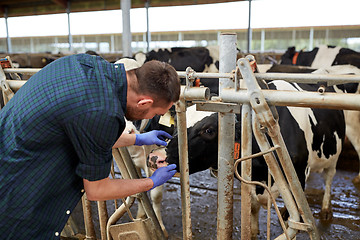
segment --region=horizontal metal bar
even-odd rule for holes
[[[290,82],[312,83],[327,82],[333,84],[341,84],[355,82],[360,82],[360,75],[345,75],[323,74],[312,74],[286,73],[256,73],[254,74],[257,79],[270,80],[284,80]]]
[[[9,85],[12,90],[16,91],[20,89],[26,82],[27,81],[17,80],[6,80],[6,81]]]
[[[261,90],[265,98],[270,104],[281,106],[309,107],[316,108],[340,109],[349,110],[360,110],[360,94],[340,93],[325,93],[321,94],[317,92],[311,92],[303,91],[299,92],[295,91],[269,90]],[[225,93],[221,98],[222,102],[249,103],[250,98],[247,90],[242,90],[236,91],[232,89],[224,89]]]
[[[5,73],[17,73],[30,74],[34,74],[41,70],[41,68],[7,68],[3,69]]]
[[[185,86],[181,86],[181,94],[180,98],[184,98],[186,101],[199,100],[208,100],[210,97],[210,89],[206,87],[196,87],[186,88]]]
[[[233,74],[231,73],[201,73],[195,72],[191,74],[196,78],[229,78],[233,76]],[[177,72],[180,78],[186,78],[186,72],[184,71],[179,71]]]

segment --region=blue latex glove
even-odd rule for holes
[[[154,185],[151,189],[152,189],[163,184],[167,181],[173,177],[176,172],[176,164],[171,164],[165,167],[161,167],[156,170],[150,178],[153,181]]]
[[[149,132],[140,134],[136,134],[136,138],[135,145],[139,146],[146,145],[154,145],[152,144],[167,146],[167,142],[163,140],[165,140],[167,138],[171,139],[172,137],[171,135],[164,131],[160,130],[154,130]]]

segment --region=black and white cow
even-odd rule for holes
[[[135,60],[141,64],[151,60],[157,60],[169,63],[178,71],[185,71],[189,66],[197,72],[210,72],[215,73],[219,71],[219,50],[218,46],[209,46],[207,47],[180,47],[166,48],[153,50],[147,53],[138,53],[134,55]],[[203,78],[199,81],[202,83],[197,82],[196,85],[203,85],[210,88],[211,93],[218,94],[218,79]]]
[[[308,67],[299,66],[283,65],[274,65],[266,72],[270,72],[275,73],[275,72],[284,73],[303,73],[324,74],[347,75],[360,75],[360,69],[352,65],[338,65],[316,69]],[[344,110],[345,119],[346,127],[346,135],[349,140],[357,153],[360,162],[360,111]],[[360,94],[360,85],[357,83],[346,83],[348,84],[335,85],[334,88],[336,92],[341,93],[355,93]],[[353,179],[353,183],[356,184],[360,183],[360,168],[359,170],[359,174]]]
[[[332,65],[342,65],[349,64],[360,68],[360,53],[350,49],[330,46],[321,46],[315,48],[311,51],[302,51],[297,52],[295,47],[289,47],[285,53],[281,57],[281,64],[288,65],[308,66],[316,69],[323,67],[328,67]]]
[[[331,194],[331,183],[336,171],[336,164],[341,150],[345,135],[345,125],[343,112],[338,110],[301,108],[295,107],[277,107],[281,132],[292,160],[302,186],[304,189],[307,173],[314,171],[324,171],[326,187],[323,199],[321,214],[322,219],[328,219],[332,217],[330,201]],[[210,168],[217,168],[218,144],[218,114],[206,112],[202,112],[202,117],[195,121],[193,112],[188,118],[193,120],[193,125],[188,127],[187,131],[188,135],[188,150],[189,172],[190,174]],[[280,80],[269,83],[269,89],[304,91],[316,90],[313,86],[301,84],[291,84]],[[257,181],[266,182],[267,178],[267,166],[262,157],[253,159],[252,178]],[[179,166],[178,145],[178,140],[176,136],[170,141],[166,149],[166,159],[169,164],[174,163]],[[258,232],[258,215],[260,207],[259,203],[254,203],[254,217],[253,236],[256,236]],[[238,114],[236,128],[236,142],[240,143],[240,117]],[[253,153],[259,152],[259,147],[253,138]],[[257,189],[258,194],[262,193],[261,189]]]

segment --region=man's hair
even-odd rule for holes
[[[134,90],[138,93],[151,96],[154,100],[156,106],[159,103],[163,102],[167,103],[179,101],[180,91],[180,80],[176,71],[173,66],[167,63],[154,60],[150,61],[145,63],[139,68],[134,71],[136,75],[138,84],[134,86]]]

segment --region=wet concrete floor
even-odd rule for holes
[[[333,219],[328,222],[321,222],[319,219],[319,212],[321,208],[322,197],[324,192],[324,183],[321,174],[315,173],[310,176],[307,183],[305,193],[314,216],[319,231],[322,239],[327,240],[339,239],[350,240],[360,240],[360,190],[352,183],[352,179],[358,174],[359,164],[356,155],[352,149],[346,150],[346,146],[343,154],[338,163],[338,168],[333,181],[332,190],[332,199]],[[209,171],[207,170],[190,176],[191,206],[192,231],[194,240],[208,240],[217,239],[216,235],[217,223],[217,179],[211,177]],[[169,234],[169,240],[178,240],[183,239],[182,230],[182,224],[180,190],[179,178],[174,178],[166,183],[164,189],[162,214],[164,223]],[[240,239],[241,234],[240,230],[241,226],[240,203],[241,199],[240,192],[240,182],[235,179],[234,196],[234,220],[233,239]],[[272,210],[271,217],[271,239],[275,239],[282,231],[274,210]],[[260,213],[260,232],[258,239],[267,239],[266,226],[266,219],[267,215],[266,210],[262,209]],[[305,232],[301,232],[297,235],[297,239],[310,239],[309,235]],[[109,215],[114,211],[113,201],[107,201]],[[74,215],[79,215],[75,219],[81,219],[81,207],[78,206]],[[80,220],[77,221],[81,232],[84,232],[83,225]],[[120,222],[128,222],[129,220],[126,213]],[[282,200],[278,198],[277,202],[280,207],[284,206]],[[136,215],[136,203],[131,210],[134,215]],[[96,216],[96,205],[94,204],[93,211]],[[97,230],[99,225],[95,223]],[[94,216],[95,221],[98,219]]]

